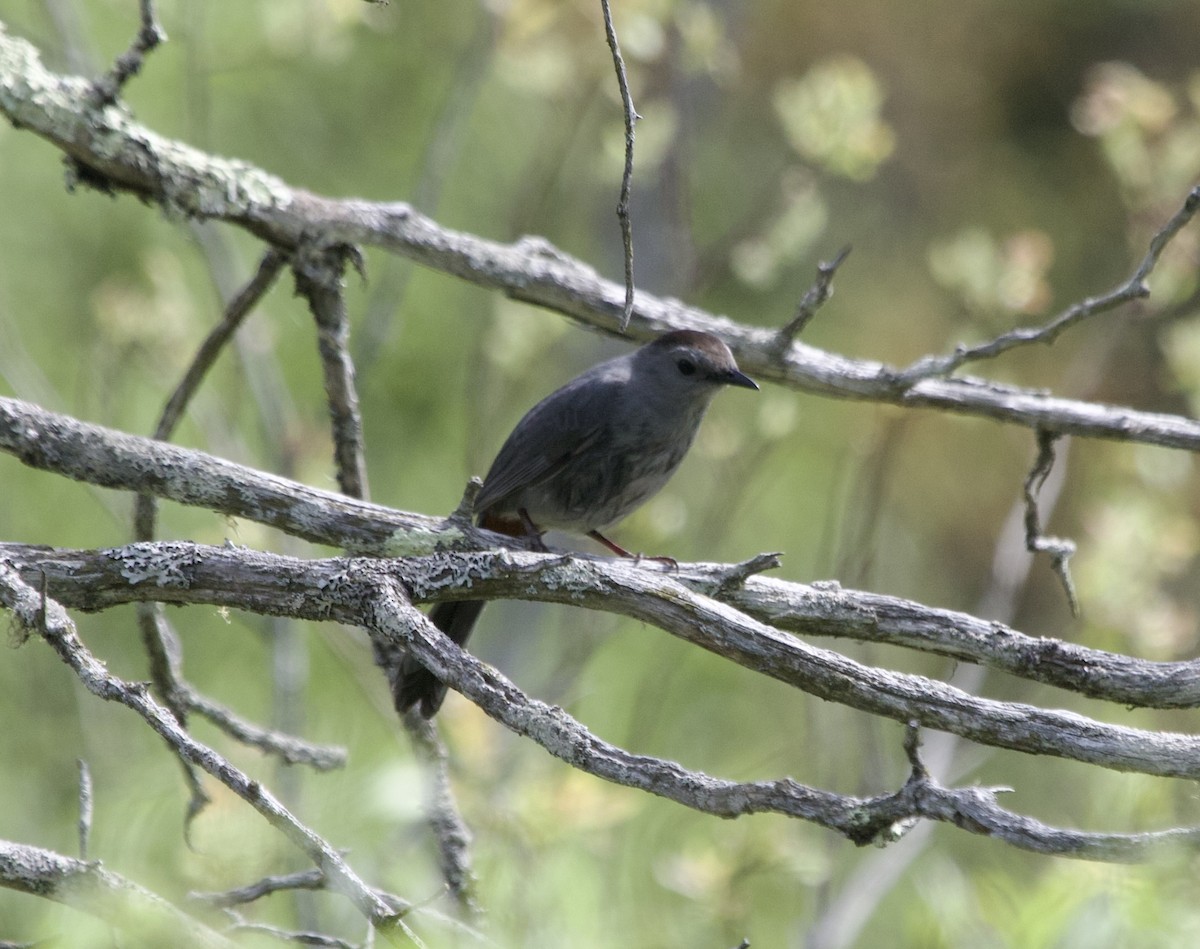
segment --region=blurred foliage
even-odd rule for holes
[[[970,226],[948,240],[934,242],[929,251],[929,269],[939,284],[956,293],[971,313],[985,319],[990,314],[1002,315],[1009,321],[1014,314],[1044,314],[1051,291],[1045,275],[1053,261],[1053,244],[1044,233],[1036,231],[1019,232],[998,243],[986,230]]]
[[[866,64],[855,57],[841,56],[818,63],[801,78],[782,80],[776,87],[773,99],[785,137],[798,154],[834,174],[860,181],[869,180],[894,149],[894,133],[880,118],[883,96],[879,82]]]
[[[717,3],[692,0],[627,0],[614,9],[640,113],[633,212],[638,284],[756,324],[785,322],[823,257],[855,247],[806,342],[899,365],[1049,314],[1124,280],[1200,172],[1200,6],[1187,0],[961,0]],[[537,233],[615,277],[621,268],[615,209],[623,118],[594,0],[364,4],[358,0],[160,1],[169,41],[126,90],[129,107],[151,128],[221,154],[239,156],[317,192],[413,202],[443,224],[503,240]],[[839,946],[1179,946],[1200,937],[1193,855],[1175,854],[1147,867],[1109,867],[1033,857],[945,826],[882,852],[862,851],[809,826],[769,816],[723,822],[578,774],[451,697],[442,716],[461,804],[473,829],[486,931],[503,947]],[[617,532],[629,547],[729,562],[763,550],[785,550],[784,577],[826,579],[969,610],[986,595],[997,537],[1035,452],[1031,433],[989,423],[770,391],[721,398],[679,478]],[[0,129],[0,391],[124,430],[147,433],[191,354],[262,249],[232,228],[184,226],[128,198],[65,189],[61,156],[26,131]],[[472,647],[537,697],[562,704],[607,740],[736,780],[782,776],[848,793],[876,793],[904,780],[900,726],[814,701],[633,623],[556,608],[504,603],[489,610]],[[374,499],[427,513],[448,512],[528,405],[620,344],[572,329],[564,320],[370,251],[367,280],[348,278]],[[275,788],[371,881],[441,909],[438,871],[419,815],[422,783],[361,635],[329,626],[301,627],[297,638],[256,617],[173,610],[194,684],[248,716],[351,748],[344,772],[317,776],[277,767],[196,721],[196,732]],[[0,665],[0,836],[73,853],[77,756],[90,761],[97,791],[93,855],[172,898],[303,865],[242,803],[217,790],[188,850],[180,838],[186,795],[175,763],[129,713],[88,697],[40,642],[29,641]],[[1052,531],[1078,540],[1077,577],[1085,618],[1073,623],[1047,565],[1036,562],[1014,621],[1024,630],[1159,659],[1197,654],[1199,498],[1194,457],[1142,447],[1074,442]],[[1199,229],[1194,223],[1170,247],[1147,303],[1097,318],[1046,348],[1015,352],[975,371],[1024,385],[1156,411],[1195,413],[1200,402]],[[332,488],[326,418],[310,318],[281,281],[216,368],[177,439],[239,461]],[[1014,786],[1011,806],[1045,820],[1097,830],[1134,830],[1200,822],[1194,787],[963,747],[943,780]],[[41,475],[0,456],[0,538],[99,547],[130,538],[130,498]],[[135,0],[5,0],[0,16],[57,70],[94,72],[125,48],[136,26]],[[45,902],[0,891],[0,940],[60,935],[71,946],[111,945],[108,931]],[[1195,712],[1130,712],[989,674],[981,691],[1150,727],[1196,731]],[[165,505],[162,534],[317,554],[264,528]],[[119,675],[146,677],[131,610],[78,617],[84,639]],[[284,926],[314,921],[357,938],[362,928],[336,897],[273,898],[260,912]],[[837,643],[858,658],[940,677],[952,674],[944,661]],[[430,945],[473,944],[419,920]],[[870,871],[896,860],[895,883]],[[289,690],[276,671],[301,670]]]

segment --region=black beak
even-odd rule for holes
[[[749,376],[736,369],[732,369],[727,373],[722,380],[725,384],[756,390],[760,388]]]

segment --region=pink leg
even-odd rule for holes
[[[595,540],[619,556],[633,559],[637,559],[640,555],[636,555],[610,540],[596,530],[588,531],[587,536]]]
[[[634,554],[607,538],[598,531],[592,530],[587,535],[618,555],[638,561],[647,559],[663,563],[673,568],[678,568],[678,562],[672,558],[663,556],[646,558],[641,553]]]

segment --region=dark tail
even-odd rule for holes
[[[435,676],[414,658],[406,655],[401,662],[398,676],[394,686],[394,700],[397,711],[402,714],[419,702],[421,715],[427,719],[433,718],[446,696],[447,687]],[[485,603],[484,601],[449,601],[435,604],[428,616],[436,626],[460,646],[465,644]]]

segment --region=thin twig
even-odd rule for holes
[[[1044,552],[1050,555],[1053,569],[1062,583],[1072,615],[1078,617],[1079,605],[1074,583],[1069,570],[1069,560],[1077,550],[1074,542],[1069,539],[1047,536],[1042,533],[1037,502],[1037,496],[1051,471],[1055,461],[1054,445],[1059,435],[1055,433],[1040,429],[1037,434],[1038,453],[1033,466],[1024,482],[1026,547],[1032,553]]]
[[[424,806],[428,821],[437,843],[441,872],[451,894],[469,917],[477,918],[482,910],[475,896],[476,881],[471,864],[471,831],[458,810],[449,777],[449,755],[437,731],[436,723],[411,713],[404,717],[404,725],[412,740],[414,749],[425,765],[428,783]]]
[[[136,712],[167,744],[177,756],[211,775],[249,804],[330,876],[332,888],[346,895],[372,924],[387,935],[410,932],[397,912],[364,883],[335,848],[292,815],[261,783],[252,779],[217,752],[199,742],[183,729],[167,708],[156,701],[143,683],[129,683],[115,676],[85,647],[65,609],[52,599],[39,617],[40,596],[8,566],[0,561],[0,601],[12,609],[19,623],[33,626],[92,694],[106,700],[118,702]]]
[[[221,320],[209,333],[201,344],[181,380],[165,405],[153,437],[165,441],[172,436],[185,410],[222,350],[242,323],[271,289],[287,261],[287,255],[272,247],[264,253],[253,276],[227,304]]]
[[[357,254],[352,248],[342,246],[327,250],[307,247],[293,259],[297,291],[306,298],[317,326],[318,346],[324,376],[325,392],[331,420],[337,481],[342,492],[348,496],[365,500],[368,495],[367,476],[361,416],[359,409],[354,367],[349,354],[349,324],[342,284],[346,262]]]
[[[782,349],[801,333],[816,313],[833,294],[832,282],[837,271],[851,253],[851,247],[847,244],[832,260],[819,262],[816,279],[803,296],[792,319],[778,331],[776,345]]]
[[[218,909],[227,910],[265,898],[275,893],[299,890],[310,891],[328,890],[328,876],[317,867],[304,870],[287,874],[268,876],[247,885],[220,892],[193,892],[188,894],[188,899],[207,904]],[[435,910],[427,904],[410,902],[392,893],[376,889],[376,894],[398,914],[420,913],[423,920],[435,922],[478,942],[491,944],[486,936],[479,930],[459,920]]]
[[[82,860],[88,861],[89,845],[93,816],[93,787],[90,767],[85,759],[79,758],[77,762],[79,774],[79,814],[78,821],[79,855]]]
[[[140,0],[140,27],[129,47],[115,62],[109,71],[93,83],[90,97],[92,107],[99,108],[113,103],[127,81],[141,70],[146,55],[159,45],[167,40],[167,35],[158,21],[153,0]]]
[[[1061,333],[1078,323],[1131,301],[1149,296],[1150,291],[1146,281],[1156,267],[1165,248],[1181,229],[1189,223],[1200,206],[1200,186],[1196,186],[1188,194],[1180,208],[1152,238],[1147,252],[1129,279],[1124,283],[1105,294],[1086,298],[1071,305],[1042,326],[1018,328],[975,346],[959,344],[951,354],[923,357],[897,374],[897,384],[908,387],[923,379],[947,376],[967,362],[994,358],[1017,347],[1038,343],[1052,344]]]
[[[763,552],[729,567],[720,580],[716,592],[717,597],[723,599],[727,597],[736,589],[744,586],[749,578],[769,570],[778,569],[781,564],[782,553],[777,552]]]
[[[321,947],[321,949],[362,949],[359,945],[339,937],[308,931],[288,930],[268,924],[238,920],[229,929],[234,932],[243,932],[266,936],[282,942],[308,946]],[[426,944],[414,938],[414,945],[421,947]]]
[[[611,52],[621,97],[624,120],[624,165],[617,214],[621,229],[624,254],[625,297],[620,326],[622,333],[628,327],[633,312],[635,288],[633,270],[633,245],[632,226],[629,208],[632,182],[635,133],[635,123],[640,118],[635,108],[611,12],[609,0],[601,0],[606,37]]]
[[[184,374],[163,408],[153,438],[165,442],[172,436],[188,406],[222,350],[237,329],[274,283],[286,259],[284,255],[272,249],[264,255],[254,276],[227,306],[221,320],[204,339]],[[143,645],[148,654],[151,679],[161,699],[165,702],[181,725],[186,727],[188,713],[200,698],[183,677],[181,651],[178,639],[163,616],[160,604],[147,603],[138,605],[137,619]],[[134,524],[135,536],[140,540],[152,540],[156,533],[157,499],[152,493],[138,493],[135,501]],[[190,763],[180,761],[191,793],[185,826],[185,835],[193,820],[208,803],[208,798]]]
[[[276,757],[286,764],[303,764],[321,772],[344,768],[348,755],[346,747],[336,745],[325,745],[307,741],[288,734],[265,728],[242,718],[220,703],[201,694],[185,683],[185,700],[188,707],[204,717],[230,736],[244,744]]]
[[[320,890],[326,886],[326,875],[318,868],[314,867],[302,871],[281,875],[272,875],[264,877],[251,884],[216,893],[193,892],[188,895],[190,899],[206,903],[217,908],[227,908],[252,902],[281,891],[301,890]]]

